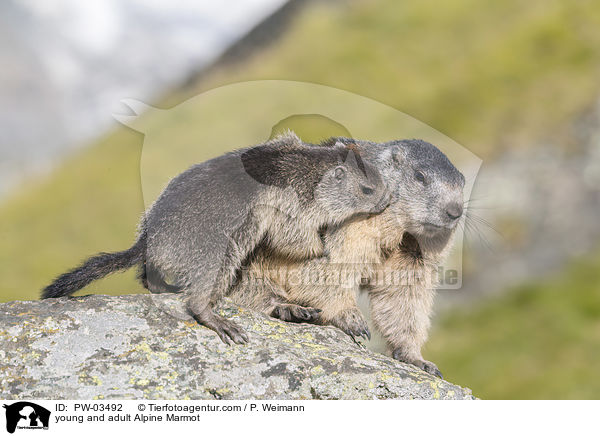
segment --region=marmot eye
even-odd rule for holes
[[[367,195],[371,195],[374,193],[374,189],[370,187],[364,185],[360,185],[361,190],[363,194]]]
[[[346,171],[345,170],[343,167],[337,167],[335,170],[335,178],[339,181],[343,180],[345,176]]]
[[[415,170],[415,178],[421,183],[425,185],[426,184],[426,180],[425,176],[422,172],[417,170],[416,172]]]

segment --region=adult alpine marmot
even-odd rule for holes
[[[458,222],[463,212],[463,197],[464,177],[438,148],[422,140],[403,140],[379,143],[332,137],[326,144],[341,142],[357,150],[364,159],[379,170],[392,193],[391,205],[382,213],[368,218],[356,218],[329,228],[325,235],[325,250],[328,256],[306,261],[296,261],[280,257],[266,246],[257,252],[242,280],[232,288],[231,297],[236,303],[282,317],[281,311],[287,303],[294,311],[282,314],[284,318],[293,320],[302,308],[322,311],[316,322],[335,325],[350,335],[371,338],[367,325],[357,305],[356,296],[359,288],[368,291],[371,315],[374,325],[384,337],[394,358],[417,366],[430,373],[442,376],[435,364],[422,358],[421,349],[426,340],[429,327],[438,267],[447,253]],[[347,277],[359,279],[347,281]]]

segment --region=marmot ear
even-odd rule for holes
[[[253,179],[261,184],[283,188],[287,187],[287,180],[285,176],[281,174],[281,162],[285,152],[274,147],[261,146],[251,148],[241,154],[241,158],[242,164],[246,173]]]
[[[394,147],[391,151],[392,160],[394,164],[398,166],[402,165],[403,161],[403,157],[401,151],[398,147]]]
[[[351,168],[355,169],[359,171],[366,177],[367,175],[366,168],[364,163],[359,153],[350,147],[346,147],[347,155],[346,153],[345,159],[343,163],[347,168]]]

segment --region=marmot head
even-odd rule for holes
[[[395,215],[401,217],[408,232],[421,240],[426,239],[433,240],[437,239],[446,240],[452,235],[463,212],[463,191],[465,178],[443,153],[430,143],[416,139],[388,142],[379,154],[379,168],[392,194],[390,209]]]
[[[327,169],[315,190],[315,200],[328,214],[333,221],[339,223],[357,214],[376,214],[381,212],[390,204],[390,192],[378,171],[371,165],[362,160],[358,152],[340,143],[334,146],[334,150],[339,152],[339,162]]]

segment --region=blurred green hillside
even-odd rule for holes
[[[239,81],[262,79],[282,79],[315,82],[351,91],[380,101],[424,121],[484,158],[492,159],[505,148],[527,146],[531,141],[551,136],[568,145],[567,127],[572,117],[589,107],[600,93],[600,3],[591,0],[482,2],[473,0],[453,0],[444,2],[379,0],[323,3],[310,1],[283,36],[244,61],[213,69],[208,76],[166,94],[158,106],[167,108],[214,87]],[[140,159],[143,135],[119,125],[114,132],[72,157],[50,175],[29,183],[0,205],[0,300],[34,299],[51,278],[95,252],[120,250],[132,244],[136,224],[144,208],[140,184]],[[580,315],[577,297],[592,299],[593,290],[577,278],[583,273],[591,282],[600,283],[599,262],[567,274],[570,292],[561,292],[555,283],[531,285],[533,289],[519,290],[495,303],[446,318],[433,335],[429,353],[450,380],[469,386],[481,397],[525,397],[532,395],[563,397],[592,396],[593,386],[583,386],[584,391],[573,391],[570,383],[541,390],[539,379],[533,378],[536,368],[547,367],[547,356],[534,350],[519,374],[539,381],[528,384],[516,376],[515,359],[526,345],[518,341],[518,332],[536,329],[555,350],[567,343],[570,328],[594,327],[591,320]],[[143,292],[132,271],[91,284],[84,292],[120,293]],[[185,142],[195,121],[193,112],[184,120],[164,120],[164,141]],[[599,357],[586,355],[588,342],[571,342],[568,351],[581,359],[561,360],[574,375],[588,358]],[[551,321],[560,307],[573,314],[571,327],[555,336]],[[312,139],[340,132],[338,126],[318,125],[299,132]],[[523,314],[525,297],[545,302]],[[501,314],[514,317],[514,323],[503,327]],[[493,336],[511,327],[505,339]],[[507,370],[516,377],[513,382],[506,379]],[[216,108],[217,115],[228,108]]]
[[[453,382],[471,388],[476,396],[486,399],[600,399],[600,379],[596,376],[600,364],[600,254],[588,259],[577,260],[563,273],[554,275],[540,283],[527,284],[477,306],[455,311],[437,320],[430,339],[424,350],[424,356],[437,364],[447,378]]]
[[[172,103],[202,90],[231,81],[259,79],[284,79],[308,81],[337,87],[370,97],[407,113],[427,123],[484,158],[507,146],[522,146],[535,139],[561,134],[566,120],[596,100],[600,87],[597,78],[600,72],[600,4],[591,0],[574,1],[538,0],[526,2],[511,0],[499,2],[468,0],[451,0],[446,2],[377,0],[378,1],[316,2],[304,10],[284,37],[246,62],[218,70],[168,101]]]

